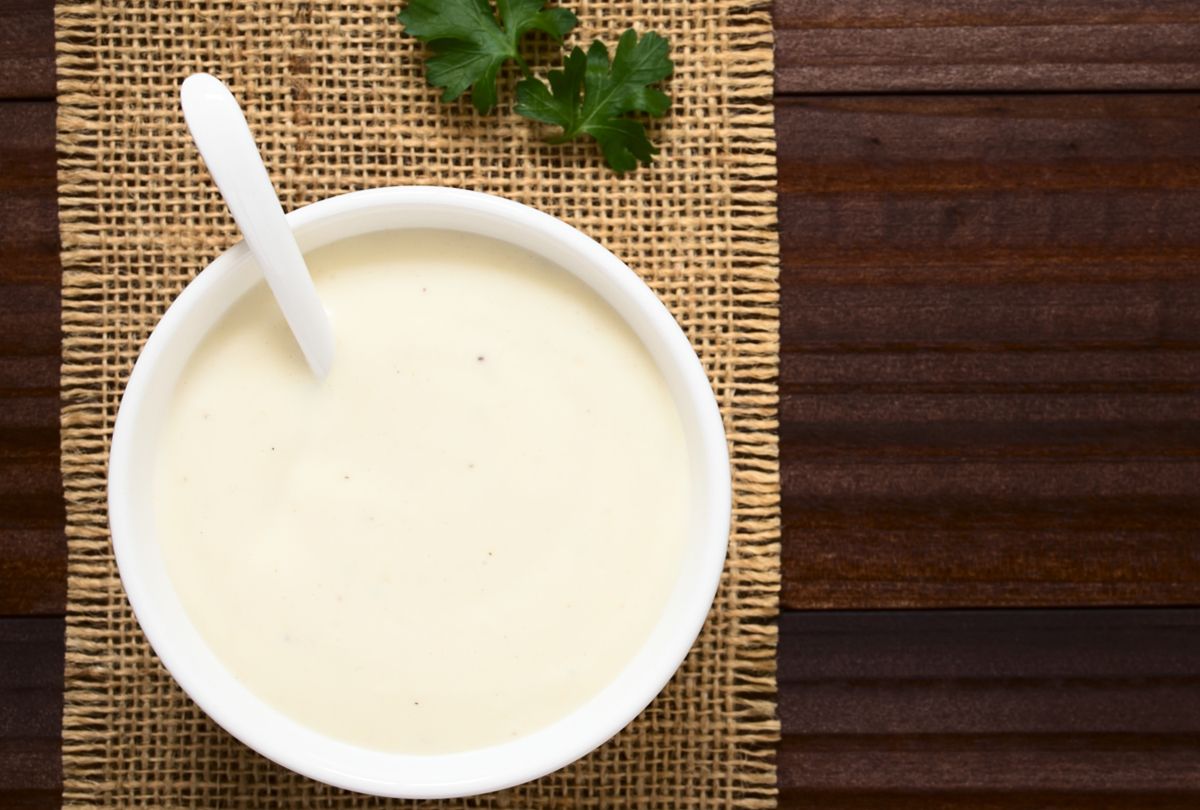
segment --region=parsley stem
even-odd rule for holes
[[[532,73],[525,59],[518,53],[514,53],[513,56],[519,67],[525,79],[532,78]]]

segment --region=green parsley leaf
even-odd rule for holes
[[[565,60],[563,69],[548,72],[549,86],[530,76],[518,84],[516,112],[528,118],[561,127],[563,133],[550,139],[551,143],[563,143],[588,134],[597,141],[609,166],[619,174],[634,169],[640,163],[649,164],[658,150],[649,140],[641,123],[625,116],[630,113],[644,113],[656,117],[664,115],[670,105],[670,98],[660,90],[647,86],[669,78],[674,67],[668,56],[668,41],[652,31],[639,38],[633,28],[622,33],[610,65],[608,48],[601,42],[595,40],[586,53],[577,46]]]
[[[489,0],[411,0],[398,16],[407,33],[428,44],[434,54],[427,62],[427,79],[432,86],[444,88],[443,101],[453,101],[470,89],[473,106],[483,114],[495,107],[497,96],[497,74],[507,61],[516,60],[527,77],[529,70],[519,53],[519,44],[523,36],[533,30],[543,31],[559,41],[577,24],[577,17],[570,11],[562,8],[544,9],[547,0],[497,0],[497,10]]]

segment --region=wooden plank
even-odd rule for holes
[[[8,302],[12,291],[29,296],[31,288],[41,288],[57,294],[61,275],[58,257],[59,244],[57,223],[55,133],[55,105],[51,102],[2,102],[0,106],[0,284],[5,292],[0,301]],[[56,346],[60,339],[53,337]]]
[[[53,0],[6,0],[0,7],[0,99],[52,99],[55,93],[54,34],[53,23]]]
[[[1145,0],[1136,4],[1118,0],[1059,0],[1051,4],[1038,0],[775,0],[777,93],[1083,90],[1175,90],[1200,88],[1200,6],[1190,0]]]
[[[63,507],[58,470],[59,285],[60,280],[56,205],[54,103],[0,103],[0,614],[61,614],[65,608],[65,548]],[[60,617],[46,618],[0,618],[0,806],[17,810],[46,810],[61,806],[61,732],[64,624]],[[55,86],[52,0],[11,0],[0,6],[0,99],[53,99]]]
[[[31,809],[59,807],[61,794],[61,764],[60,751],[64,624],[62,618],[0,618],[0,807]]]
[[[65,560],[64,513],[59,469],[58,386],[60,348],[60,271],[58,248],[54,138],[54,104],[50,102],[0,102],[0,550],[0,615],[61,615],[65,605]]]
[[[784,737],[778,760],[782,808],[847,808],[1196,807],[1200,801],[1200,612],[1193,610],[1067,610],[958,612],[784,613],[779,664],[780,708]]]
[[[785,525],[783,595],[785,606],[807,608],[1200,603],[1200,95],[1109,96],[875,97],[789,99],[778,102],[782,287],[781,449]]]

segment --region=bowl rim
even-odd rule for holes
[[[108,467],[108,514],[114,557],[133,612],[151,646],[176,682],[219,725],[256,752],[302,775],[351,791],[397,798],[430,799],[476,795],[527,782],[561,768],[594,750],[632,721],[661,691],[682,663],[703,626],[719,585],[727,550],[732,504],[731,470],[722,416],[703,367],[681,328],[652,290],[623,262],[598,243],[562,220],[514,201],[485,193],[435,186],[373,188],[327,198],[290,212],[286,217],[297,235],[324,224],[335,232],[337,220],[371,209],[428,210],[437,208],[496,217],[579,253],[639,313],[683,380],[684,395],[672,391],[677,407],[690,409],[698,425],[699,446],[688,445],[710,498],[688,544],[696,544],[697,572],[686,593],[682,619],[666,630],[661,616],[649,640],[612,683],[582,708],[529,735],[490,747],[452,754],[416,755],[372,751],[344,743],[302,726],[283,735],[278,728],[298,725],[242,686],[260,713],[242,714],[228,683],[206,680],[187,630],[198,637],[198,630],[174,624],[150,592],[151,565],[146,563],[138,533],[132,517],[139,494],[131,483],[135,468],[133,449],[146,398],[157,372],[170,355],[183,327],[206,308],[223,314],[241,294],[214,305],[220,284],[234,274],[250,272],[251,256],[241,241],[221,253],[190,281],[162,316],[139,354],[122,395],[112,435]],[[527,240],[510,243],[533,250]],[[648,649],[657,637],[660,647]],[[627,312],[617,312],[630,324]]]

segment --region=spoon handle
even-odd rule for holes
[[[302,254],[289,225],[242,111],[235,98],[221,81],[209,74],[199,73],[188,77],[182,84],[181,101],[186,123],[199,150],[250,250],[257,261],[274,296],[310,367],[318,379],[323,379],[331,368],[334,352],[334,337],[328,316],[320,301]]]

